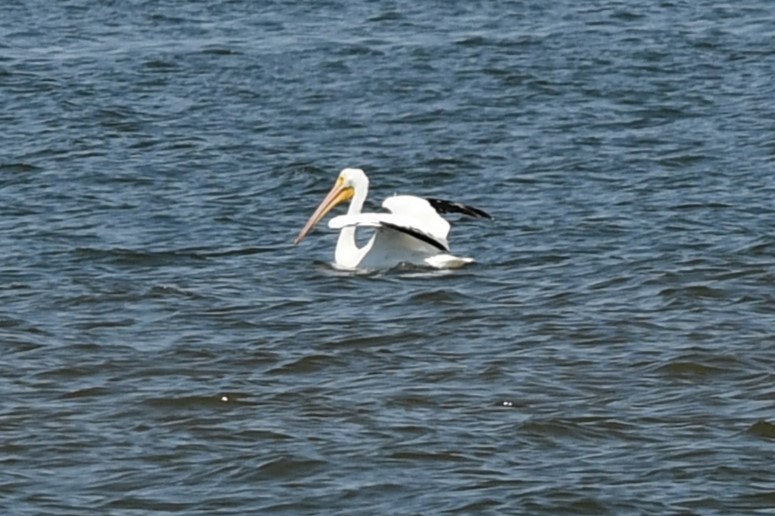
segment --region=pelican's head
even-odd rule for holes
[[[340,173],[333,187],[309,219],[296,238],[294,244],[301,242],[317,223],[330,211],[339,204],[351,200],[355,194],[356,189],[360,191],[368,187],[368,180],[363,170],[352,168],[344,168]]]

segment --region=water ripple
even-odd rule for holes
[[[0,510],[15,514],[168,512],[190,514],[303,513],[756,513],[773,506],[773,329],[775,325],[773,213],[773,97],[770,6],[759,0],[740,5],[626,2],[530,4],[269,2],[260,9],[245,1],[122,4],[32,1],[7,5],[0,27],[0,123],[0,339],[6,347],[0,383],[4,388]],[[344,166],[363,166],[372,178],[371,208],[393,193],[415,193],[464,201],[496,215],[492,224],[453,219],[453,251],[476,257],[477,264],[452,272],[412,268],[354,273],[332,267],[335,236],[323,223],[300,247],[291,245],[296,233]]]

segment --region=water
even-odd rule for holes
[[[756,513],[775,508],[775,209],[775,53],[770,2],[454,2],[122,2],[22,0],[4,3],[0,24],[0,336],[1,347],[0,508],[4,514],[197,514],[670,513]],[[371,176],[373,206],[392,193],[414,193],[463,201],[493,213],[495,222],[455,220],[451,240],[453,252],[478,258],[474,266],[451,272],[408,270],[349,275],[331,267],[335,237],[323,224],[297,249],[290,244],[341,168],[360,166]]]

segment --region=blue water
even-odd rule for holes
[[[0,511],[4,514],[308,514],[765,513],[775,508],[775,74],[774,11],[767,0],[738,2],[434,2],[64,1],[16,0],[0,7],[0,387]],[[464,201],[495,215],[495,222],[452,218],[451,250],[478,263],[457,271],[396,270],[352,275],[331,267],[336,236],[323,223],[297,248],[291,242],[343,167],[362,167],[371,178],[370,209],[395,192]]]

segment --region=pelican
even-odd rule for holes
[[[493,219],[490,215],[478,209],[458,203],[432,198],[424,198],[408,195],[395,195],[387,198],[381,205],[391,213],[361,213],[368,191],[369,181],[362,169],[345,168],[340,173],[333,187],[303,227],[293,243],[298,245],[319,221],[335,207],[343,202],[350,201],[347,213],[329,220],[329,228],[340,231],[335,251],[335,267],[343,269],[387,269],[403,264],[408,264],[438,268],[456,268],[475,261],[471,258],[451,256],[447,238],[451,224],[440,214],[457,213],[479,218]],[[361,247],[357,245],[355,235],[357,226],[376,228],[375,233],[367,243]]]

